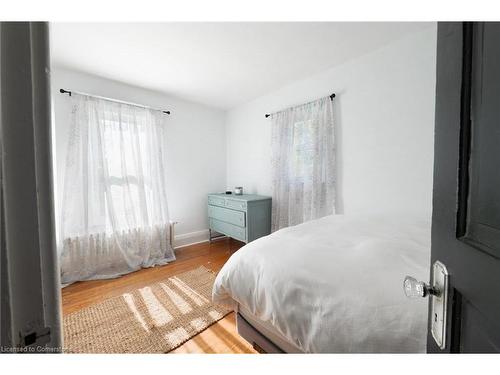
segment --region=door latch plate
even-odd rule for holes
[[[449,275],[447,269],[440,261],[436,261],[433,265],[432,272],[432,287],[437,292],[431,296],[431,314],[430,319],[431,333],[434,340],[441,350],[445,348],[446,344],[447,308],[448,292],[448,283]]]

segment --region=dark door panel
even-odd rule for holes
[[[462,301],[461,320],[461,329],[460,352],[477,353],[493,353],[500,352],[500,347],[498,344],[500,342],[498,322],[492,322],[475,307],[467,301]]]
[[[471,117],[470,140],[471,144],[468,165],[470,177],[468,201],[459,203],[467,206],[466,232],[465,237],[468,243],[500,259],[500,111],[500,50],[498,36],[500,32],[500,24],[494,23],[482,23],[474,25],[473,30],[472,42]]]
[[[500,352],[500,118],[500,23],[439,23],[438,30],[436,96],[435,153],[432,243],[432,262],[438,260],[445,264],[450,274],[446,347],[441,351],[429,334],[428,341],[428,352]]]

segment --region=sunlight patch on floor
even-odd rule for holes
[[[159,283],[162,288],[167,294],[172,301],[182,314],[186,314],[192,311],[193,311],[191,305],[178,294],[165,284],[163,283]]]
[[[172,321],[173,317],[165,308],[157,298],[152,291],[150,287],[140,288],[139,291],[143,299],[147,309],[155,325],[160,327]]]
[[[131,310],[135,317],[138,322],[139,322],[146,332],[149,332],[149,329],[147,325],[139,311],[135,303],[134,298],[131,293],[126,293],[122,295],[130,310]]]
[[[190,337],[188,333],[184,328],[180,327],[170,332],[165,335],[165,339],[171,343],[173,345],[177,345],[188,339]]]
[[[208,315],[212,318],[217,321],[218,320],[222,318],[222,314],[221,313],[214,310],[212,310],[208,312]]]
[[[199,306],[201,306],[207,303],[209,303],[209,300],[204,297],[191,288],[177,277],[173,277],[173,278],[168,279],[183,292],[195,303]]]

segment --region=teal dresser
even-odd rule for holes
[[[270,234],[271,230],[271,197],[248,194],[238,195],[220,193],[222,194],[208,194],[208,201],[209,237],[210,243],[214,237],[213,232],[225,235],[246,243],[250,242],[260,237]]]

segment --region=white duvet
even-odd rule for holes
[[[388,218],[334,215],[278,231],[248,244],[232,255],[217,276],[213,290],[213,301],[234,307],[235,301],[261,320],[271,323],[274,328],[304,352],[425,352],[427,329],[427,299],[406,299],[403,290],[403,278],[409,274],[420,280],[428,280],[430,256],[430,223],[399,217]]]

